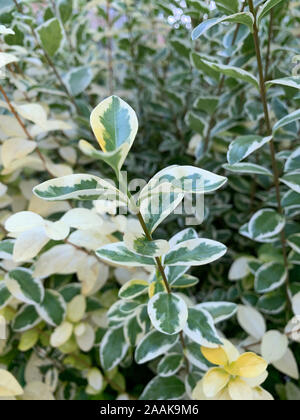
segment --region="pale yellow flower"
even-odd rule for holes
[[[273,398],[267,391],[263,390],[260,386],[266,379],[268,375],[267,370],[268,363],[262,358],[251,352],[240,355],[239,351],[228,341],[224,339],[223,346],[214,349],[202,347],[201,349],[204,356],[211,363],[218,366],[209,370],[193,391],[193,399],[198,400],[273,400]]]

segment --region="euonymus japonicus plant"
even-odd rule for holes
[[[214,159],[220,162],[228,175],[230,187],[233,191],[235,208],[239,208],[241,213],[229,212],[224,218],[231,228],[240,234],[236,238],[236,256],[228,277],[230,281],[236,282],[243,305],[238,308],[238,321],[249,337],[240,345],[246,349],[256,348],[274,368],[295,380],[299,380],[297,345],[299,341],[299,246],[300,170],[299,151],[299,93],[300,79],[292,65],[298,43],[292,35],[297,7],[290,2],[281,0],[256,1],[248,0],[244,2],[232,1],[219,1],[210,18],[195,27],[192,33],[195,48],[191,55],[192,64],[201,74],[203,83],[207,85],[207,94],[200,97],[195,105],[201,112],[198,117],[203,123],[204,130],[201,137],[197,139],[197,158],[200,163]],[[209,49],[216,51],[216,55],[202,53],[201,44],[211,42]],[[276,47],[284,42],[288,46],[281,51]],[[289,393],[289,384],[286,389],[283,384],[281,391]],[[198,393],[198,398],[203,399],[203,393]]]
[[[104,262],[122,267],[147,267],[150,273],[149,280],[133,279],[123,285],[119,293],[119,299],[108,311],[109,328],[100,342],[100,358],[101,366],[104,371],[111,371],[134,352],[134,359],[137,364],[147,363],[161,356],[157,370],[158,375],[148,385],[142,395],[141,399],[179,399],[190,393],[204,373],[212,365],[203,355],[204,348],[209,353],[218,352],[223,342],[216,328],[216,324],[234,315],[237,309],[236,305],[226,302],[193,303],[182,291],[195,285],[199,280],[187,273],[192,266],[199,266],[212,263],[222,257],[226,252],[226,247],[218,242],[200,237],[192,227],[177,233],[168,241],[154,238],[156,228],[182,201],[187,194],[200,194],[213,193],[226,184],[226,178],[198,168],[189,166],[171,166],[157,173],[140,192],[138,199],[134,198],[126,188],[122,166],[133,144],[138,128],[137,116],[132,108],[117,96],[112,96],[100,103],[91,114],[91,125],[102,151],[98,151],[86,141],[81,141],[80,148],[86,155],[95,157],[111,166],[120,182],[118,188],[107,181],[89,174],[78,174],[49,180],[34,188],[34,193],[40,198],[47,200],[118,200],[120,204],[126,205],[137,218],[141,227],[129,223],[122,241],[100,247],[95,254]],[[258,362],[265,372],[266,363],[253,354],[254,362]],[[229,379],[234,370],[224,374]]]

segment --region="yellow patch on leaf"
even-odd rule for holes
[[[206,397],[211,398],[215,396],[226,387],[230,379],[230,375],[223,369],[219,368],[214,368],[210,370],[209,370],[203,379],[203,391]]]
[[[254,378],[263,374],[266,370],[268,365],[266,361],[262,358],[253,353],[245,353],[239,357],[237,361],[232,363],[225,368],[228,373],[235,376],[240,376],[246,378]]]

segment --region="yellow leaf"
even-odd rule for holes
[[[37,342],[39,339],[39,334],[37,330],[33,329],[28,331],[27,331],[22,334],[21,337],[18,348],[20,351],[25,352],[29,350],[33,347],[34,347]]]
[[[235,378],[230,381],[228,388],[230,396],[232,400],[239,401],[249,401],[253,400],[253,392],[250,386],[240,378]]]
[[[203,391],[205,395],[205,396],[210,398],[215,396],[226,387],[230,379],[230,375],[222,369],[220,368],[214,368],[210,370],[209,370],[203,379]]]
[[[50,341],[52,347],[60,347],[66,343],[70,338],[72,334],[73,330],[73,326],[72,324],[68,322],[64,322],[63,324],[56,328],[51,336],[51,340]]]
[[[23,394],[23,390],[19,384],[10,372],[6,371],[7,370],[0,369],[0,396],[3,397],[11,397],[21,395]]]
[[[211,348],[201,347],[201,351],[204,356],[207,360],[213,364],[221,366],[225,366],[228,362],[228,358],[226,353],[223,347],[213,348],[215,349]]]
[[[248,378],[254,378],[261,375],[266,370],[268,365],[266,361],[262,358],[253,353],[245,353],[239,357],[237,361],[226,367],[226,371],[232,375],[237,376]]]
[[[258,388],[255,388],[253,392],[254,392],[254,400],[259,401],[273,401],[274,399],[272,395],[268,392],[262,388],[260,387],[256,387]]]
[[[76,295],[68,305],[67,310],[67,316],[69,320],[70,321],[76,323],[82,320],[84,316],[86,309],[86,300],[84,296],[82,295],[78,295],[77,297]]]

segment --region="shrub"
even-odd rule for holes
[[[17,399],[208,399],[299,399],[299,390],[299,232],[299,78],[297,74],[296,37],[297,5],[280,0],[259,1],[216,1],[212,8],[209,1],[187,1],[183,17],[172,26],[166,21],[178,5],[174,0],[168,6],[159,2],[139,1],[94,2],[62,0],[50,4],[9,1],[0,6],[0,35],[4,41],[0,54],[1,199],[0,360],[0,397]]]

